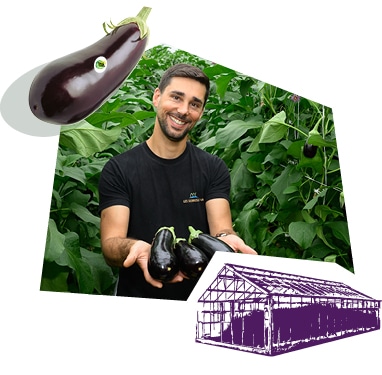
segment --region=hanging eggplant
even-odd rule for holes
[[[157,231],[154,237],[151,248],[150,255],[148,262],[148,270],[150,275],[155,279],[165,282],[172,280],[179,270],[179,263],[174,251],[174,247],[176,239],[174,229],[174,227],[160,227]]]
[[[84,119],[100,107],[105,101],[111,97],[133,70],[144,53],[148,41],[149,31],[146,21],[151,9],[144,6],[136,17],[127,18],[116,25],[108,25],[104,23],[104,29],[107,35],[95,43],[83,49],[48,63],[36,76],[32,82],[29,93],[29,105],[32,112],[36,117],[43,121],[59,125],[68,125]],[[107,32],[107,27],[112,30]]]
[[[318,147],[315,145],[310,144],[306,142],[303,147],[303,155],[308,158],[314,158],[315,154],[316,155]]]

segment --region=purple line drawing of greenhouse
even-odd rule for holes
[[[372,298],[350,287],[344,283],[248,267],[226,263],[214,280],[198,300],[196,332],[196,342],[265,355],[273,356],[347,337],[380,329],[380,301]]]

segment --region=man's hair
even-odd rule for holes
[[[210,91],[210,81],[208,77],[201,69],[192,65],[183,63],[179,63],[168,68],[162,76],[158,88],[162,93],[170,83],[172,78],[175,77],[190,78],[195,80],[203,84],[206,88],[206,94],[205,94],[203,106],[206,104]]]

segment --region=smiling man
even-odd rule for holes
[[[165,226],[173,226],[177,237],[187,238],[189,226],[214,235],[218,235],[236,251],[256,254],[233,230],[229,203],[230,187],[230,175],[225,163],[219,158],[198,148],[188,140],[188,134],[201,118],[209,95],[210,83],[208,78],[199,68],[186,64],[178,64],[167,69],[153,95],[153,103],[157,112],[152,136],[145,142],[109,160],[102,172],[99,184],[102,250],[107,263],[120,269],[116,294],[120,296],[186,300],[196,284],[196,280],[190,280],[180,272],[169,282],[164,283],[151,277],[148,271],[148,262],[152,241],[158,229]]]

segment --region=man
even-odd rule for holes
[[[229,203],[230,185],[230,177],[228,169],[221,159],[198,148],[189,142],[187,135],[202,116],[209,93],[210,85],[208,77],[198,68],[185,64],[177,64],[166,71],[153,95],[153,103],[157,113],[152,136],[145,142],[109,160],[102,172],[99,185],[101,222],[101,243],[104,256],[109,265],[120,267],[117,295],[125,296],[182,300],[186,300],[197,282],[189,279],[179,272],[171,282],[163,283],[151,277],[147,265],[150,254],[151,244],[156,231],[163,226],[173,226],[177,237],[188,238],[188,225],[211,235],[224,234],[220,238],[231,246],[235,251],[256,254],[233,230]]]

